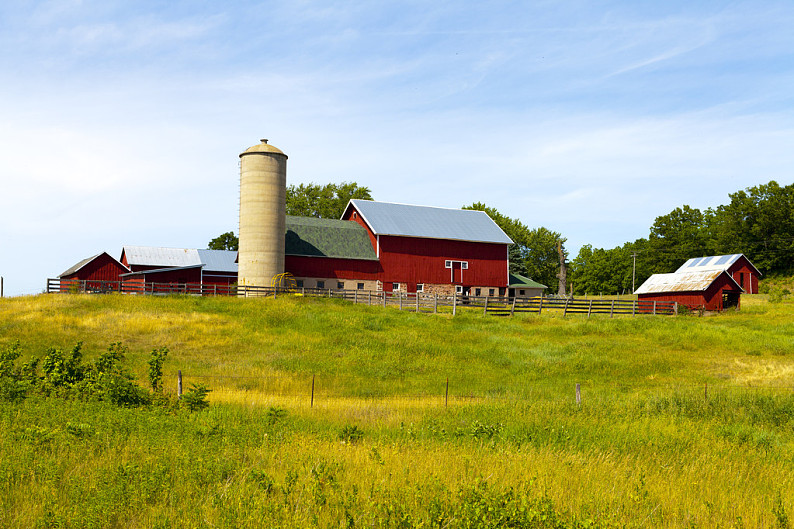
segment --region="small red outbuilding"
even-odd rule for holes
[[[639,301],[675,301],[693,310],[721,311],[733,307],[740,307],[740,295],[743,291],[739,284],[725,270],[701,270],[688,272],[679,272],[668,274],[655,274],[648,278],[636,292]]]

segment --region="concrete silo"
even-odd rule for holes
[[[279,149],[270,145],[263,139],[260,143],[241,153],[239,241],[238,266],[238,284],[250,286],[270,286],[273,277],[284,272],[286,204],[286,168],[287,156]]]

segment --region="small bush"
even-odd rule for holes
[[[190,389],[183,394],[181,398],[181,405],[191,411],[200,411],[207,408],[209,404],[206,399],[207,395],[212,391],[203,384],[192,384]]]
[[[156,392],[162,392],[162,365],[168,353],[168,347],[154,348],[150,354],[150,358],[148,362],[149,368],[149,379],[152,390]]]
[[[267,420],[268,424],[272,426],[279,422],[283,419],[287,417],[288,413],[286,409],[274,406],[270,406],[267,412]]]
[[[339,434],[339,439],[343,442],[352,444],[357,442],[363,437],[364,433],[362,429],[355,425],[346,425]]]

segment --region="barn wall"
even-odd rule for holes
[[[107,254],[103,253],[98,256],[75,273],[65,276],[60,279],[77,280],[108,281],[119,281],[119,276],[123,273],[129,272],[125,268],[119,265],[117,261]]]
[[[743,288],[746,293],[753,294],[758,293],[758,276],[757,272],[754,268],[744,256],[741,256],[728,270],[728,271],[737,283]],[[742,274],[744,274],[744,278],[742,281]]]
[[[377,281],[380,277],[382,270],[379,261],[348,259],[340,259],[324,257],[312,257],[287,255],[285,259],[285,270],[296,277],[317,278],[327,278]]]
[[[383,282],[403,282],[415,284],[420,283],[444,284],[454,283],[469,286],[506,287],[508,282],[506,257],[507,253],[503,244],[387,236],[380,236],[380,261],[383,268]],[[452,279],[452,270],[445,267],[445,260],[468,261],[468,270],[461,270],[456,267],[454,281]]]

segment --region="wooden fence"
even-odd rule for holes
[[[474,296],[454,294],[450,296],[441,296],[437,294],[308,288],[295,288],[291,289],[255,286],[221,285],[190,283],[181,284],[171,283],[137,283],[113,281],[47,279],[47,293],[116,293],[147,295],[161,295],[176,294],[202,296],[272,297],[280,295],[296,295],[342,299],[358,304],[374,305],[426,313],[450,312],[454,315],[459,311],[482,311],[483,315],[511,316],[517,313],[533,313],[538,314],[551,311],[559,313],[564,317],[570,314],[595,315],[677,315],[678,307],[676,302],[629,300],[606,300],[542,297],[523,298],[519,297]]]

